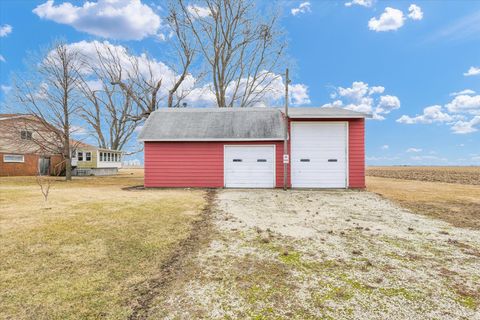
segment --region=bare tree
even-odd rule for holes
[[[197,52],[195,39],[192,34],[187,21],[185,15],[181,14],[182,10],[177,1],[170,2],[168,23],[175,37],[175,39],[171,42],[175,50],[175,57],[178,59],[176,64],[180,67],[171,66],[172,69],[178,74],[168,92],[168,97],[167,108],[178,107],[183,99],[188,93],[182,91],[179,95],[178,92],[180,87],[189,73],[191,65]],[[174,99],[176,95],[176,103],[174,106]],[[198,78],[202,78],[200,74]]]
[[[99,147],[117,150],[122,150],[131,138],[138,123],[136,120],[139,117],[137,108],[134,107],[134,102],[131,95],[112,84],[113,79],[121,79],[124,61],[120,58],[118,52],[114,52],[110,46],[104,44],[100,47],[96,47],[96,64],[90,66],[91,81],[83,79],[80,86],[81,91],[86,99],[85,103],[79,110],[79,114],[93,131],[97,140]],[[122,85],[126,86],[126,90],[132,91],[133,82],[122,82]],[[128,59],[127,63],[132,61]]]
[[[79,113],[93,131],[97,140],[98,146],[101,148],[116,150],[122,150],[129,141],[133,134],[137,126],[138,122],[131,120],[133,100],[127,95],[110,85],[104,83],[103,90],[96,90],[89,87],[87,83],[82,89],[86,98],[89,102],[82,106]]]
[[[50,193],[50,190],[54,183],[56,181],[52,179],[53,178],[46,176],[42,176],[39,172],[36,176],[36,181],[40,188],[40,190],[44,199],[45,206],[48,202],[48,198]]]
[[[78,91],[81,81],[81,73],[85,67],[83,57],[77,52],[62,42],[57,42],[37,62],[29,78],[17,77],[15,80],[16,98],[28,114],[33,115],[36,119],[37,123],[44,127],[36,132],[44,133],[41,139],[44,148],[48,148],[61,154],[64,160],[66,180],[71,180],[72,171],[71,164],[71,155],[72,143],[71,139],[72,125],[72,119],[80,106],[81,98]]]
[[[175,74],[174,79],[165,83],[164,75],[156,73],[154,69],[154,61],[145,53],[141,59],[137,56],[129,55],[127,66],[123,66],[118,63],[122,60],[119,55],[110,48],[103,50],[109,57],[103,60],[104,67],[110,71],[111,81],[111,85],[118,85],[124,93],[134,101],[138,109],[136,114],[132,116],[132,119],[139,121],[147,117],[152,112],[159,108],[165,97],[161,93],[162,86],[167,86],[166,91],[168,91],[167,103],[167,107],[178,107],[189,92],[188,90],[179,90],[187,77],[196,52],[194,39],[188,33],[187,25],[182,19],[182,15],[178,15],[178,8],[172,3],[170,7],[170,12],[167,20],[173,33],[174,37],[170,42],[175,52],[175,63],[169,66]]]
[[[272,84],[281,76],[274,72],[280,67],[280,60],[283,56],[286,44],[283,40],[283,34],[277,25],[278,15],[274,14],[269,18],[265,18],[256,13],[257,9],[253,0],[205,0],[198,2],[198,5],[186,5],[184,0],[178,0],[184,20],[195,38],[204,59],[208,64],[218,107],[246,107],[254,105],[260,101],[273,89]]]
[[[129,56],[130,62],[130,70],[128,70],[125,80],[122,77],[122,73],[120,72],[117,79],[112,79],[111,84],[114,85],[118,85],[125,94],[135,101],[136,105],[139,109],[139,112],[132,116],[132,119],[139,121],[147,117],[152,112],[158,109],[161,99],[159,92],[161,88],[163,79],[162,79],[161,75],[156,74],[153,70],[153,61],[148,57],[142,60],[143,65],[140,65],[140,60],[134,56]]]

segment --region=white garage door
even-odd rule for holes
[[[275,185],[275,148],[273,145],[269,146],[252,146],[225,146],[224,155],[225,187],[244,188],[273,188]]]
[[[345,188],[347,184],[347,122],[292,122],[291,133],[291,147],[292,187],[318,188]]]

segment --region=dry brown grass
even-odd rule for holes
[[[474,228],[476,229],[480,228],[480,186],[471,184],[461,184],[412,180],[371,176],[367,176],[367,190],[377,193],[398,203],[416,213],[423,214],[444,220],[456,226]],[[382,172],[390,173],[392,177],[404,176],[408,175],[406,167],[399,170],[395,167],[386,169]],[[470,168],[465,168],[467,175],[471,173],[475,174],[478,169]],[[439,168],[434,168],[430,170],[426,167],[424,172],[441,172]],[[461,170],[457,167],[455,170],[462,176]]]
[[[121,172],[118,176],[74,178],[73,182],[56,181],[52,188],[48,203],[45,204],[34,177],[22,177],[0,178],[0,319],[105,318],[126,318],[131,313],[132,303],[151,277],[155,276],[160,266],[168,259],[178,243],[189,236],[193,222],[199,219],[199,213],[205,204],[203,190],[158,190],[126,191],[121,188],[143,184],[142,170],[135,169]]]
[[[399,166],[385,167],[378,166],[380,167],[367,167],[367,175],[371,176],[387,178],[401,179],[425,181],[465,184],[480,185],[480,167],[414,167],[410,166],[402,167]]]

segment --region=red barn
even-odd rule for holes
[[[266,188],[283,187],[284,165],[284,131],[286,123],[284,113],[278,108],[187,108],[183,109],[164,109],[153,112],[146,122],[139,136],[139,140],[144,142],[145,149],[145,187],[201,187]],[[297,188],[365,188],[365,155],[364,132],[365,119],[369,115],[339,108],[290,108],[288,118],[288,148],[289,162],[287,170],[288,187]]]

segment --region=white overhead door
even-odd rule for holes
[[[275,185],[275,149],[274,145],[267,146],[243,145],[241,146],[225,146],[224,153],[224,171],[225,187],[248,188],[273,188]]]
[[[319,188],[345,188],[347,185],[347,143],[348,138],[347,133],[348,127],[346,122],[292,122],[291,129],[291,171],[292,187]]]

